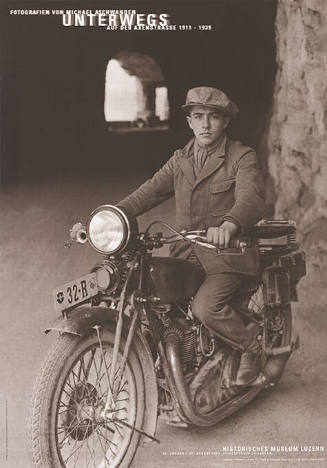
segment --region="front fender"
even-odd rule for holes
[[[53,324],[46,329],[44,333],[48,333],[51,331],[57,331],[61,333],[65,333],[84,336],[88,330],[95,326],[104,322],[114,322],[118,313],[117,309],[112,309],[107,307],[93,306],[81,306],[71,310],[64,318],[63,316],[57,317]]]
[[[143,377],[145,385],[145,407],[146,409],[142,428],[145,433],[154,436],[156,431],[158,404],[158,392],[152,352],[146,339],[139,328],[136,328],[133,339],[132,345],[135,350],[142,368]],[[115,324],[118,313],[117,309],[112,309],[107,307],[93,306],[80,306],[70,311],[66,317],[57,317],[53,324],[46,329],[45,333],[52,331],[56,331],[81,336],[83,336],[93,327],[104,323],[109,324],[113,331],[115,330]],[[142,435],[141,440],[142,444],[150,440]],[[123,331],[125,339],[127,331]]]

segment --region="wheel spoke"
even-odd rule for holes
[[[119,389],[118,393],[122,393],[123,392],[128,394],[127,390],[124,390],[124,388],[126,384],[126,379],[121,385]],[[105,396],[107,392],[105,389],[105,391],[101,393],[101,398],[103,398],[104,394]],[[115,376],[115,380],[117,376],[119,371],[119,367],[116,371]],[[103,377],[105,374],[102,375],[102,376]],[[119,400],[115,400],[116,402]],[[114,382],[115,384],[115,381]]]
[[[99,435],[99,433],[97,429],[96,430],[96,434],[97,432],[99,442],[101,446],[105,460],[108,462],[110,462],[110,461],[107,457],[107,453],[104,448],[102,444],[102,441]],[[114,456],[114,454],[110,446],[110,444],[108,447],[109,449],[112,453]]]
[[[121,399],[116,399],[115,402],[116,404],[118,402],[129,401],[129,398],[123,398]]]
[[[248,302],[248,308],[253,312],[260,315],[263,312],[264,308],[263,286],[262,283],[261,285],[260,283],[257,289],[254,293],[253,293]]]
[[[115,427],[115,428],[119,434],[119,435],[122,439],[123,435],[122,432],[121,432],[118,424],[114,421],[113,423]]]
[[[80,447],[78,445],[77,448],[72,451],[74,452],[70,452],[72,453],[64,460],[65,465],[66,463],[77,451]],[[77,445],[77,440],[75,440],[74,447]]]
[[[82,352],[72,366],[61,391],[61,396],[58,406],[56,434],[58,448],[61,454],[65,468],[78,468],[82,466],[93,468],[105,468],[124,453],[133,431],[125,425],[124,421],[132,421],[130,413],[130,381],[125,369],[120,383],[114,412],[116,419],[103,421],[101,417],[108,393],[108,383],[106,377],[111,368],[112,347],[105,343],[101,353],[98,343]],[[115,372],[114,387],[119,373],[119,366]]]
[[[93,447],[92,447],[93,449],[91,454],[90,454],[92,461],[93,459],[93,464],[94,468],[97,468],[95,464],[95,446],[94,431],[92,431],[92,437]]]
[[[64,387],[63,392],[69,397],[67,398],[71,398],[71,396],[65,389]],[[72,390],[74,389],[67,383],[69,382],[66,382],[66,386],[67,384],[71,389]]]
[[[58,412],[58,416],[59,416],[70,411],[69,409],[66,409]]]
[[[80,380],[78,376],[75,372],[73,368],[71,374],[72,375],[74,384],[74,387],[76,387],[77,383],[76,385],[75,377],[77,378],[77,382],[81,381]]]
[[[91,458],[86,457],[86,461],[87,465],[85,466],[89,466],[89,461],[92,461],[93,459],[93,467],[96,468],[94,457],[95,456],[94,449],[94,431],[92,431],[93,443],[93,453],[91,450],[89,446],[89,438],[86,439],[86,442],[89,453],[89,457]]]
[[[117,444],[110,440],[105,436],[103,434],[101,431],[101,429],[105,429],[106,434],[109,428],[107,426],[99,425],[98,424],[97,429],[98,433],[109,443],[107,444],[114,445],[115,447],[119,446]],[[110,431],[112,431],[111,428]],[[115,432],[114,430],[113,432]]]
[[[76,467],[77,461],[79,457],[83,444],[84,443],[87,432],[87,430],[86,429],[83,439],[78,447],[74,451],[65,461],[65,464],[77,451],[78,453],[77,457],[75,461],[74,468]]]
[[[105,395],[106,397],[107,395],[107,390],[106,388],[103,392],[102,389],[101,384],[99,384],[99,390],[100,388],[99,397],[99,401],[101,401]],[[124,383],[120,388],[118,393],[120,393],[124,387],[126,382],[125,380]],[[115,373],[115,380],[117,376],[119,371],[119,368],[118,368]],[[101,376],[101,377],[100,381],[106,375],[105,371]],[[108,368],[109,371],[111,366],[111,364]],[[112,392],[111,386],[110,389]],[[124,390],[125,392],[127,391],[125,390]]]
[[[108,426],[104,421],[103,423],[99,423],[99,426],[104,427],[112,433],[114,434],[115,432],[116,431],[109,427]]]
[[[81,368],[83,371],[85,379],[85,381],[87,381],[92,363],[96,351],[97,350],[93,349],[90,351],[91,355],[86,368],[85,367],[84,355],[82,356],[81,363]]]
[[[108,367],[104,357],[101,352],[100,355],[100,361],[99,370],[97,367],[95,358],[93,361],[93,365],[95,369],[96,374],[96,378],[95,387],[99,389],[99,392],[97,393],[102,393],[102,389],[101,385],[102,377],[106,375],[106,372],[108,372]],[[104,361],[104,366],[107,370],[102,373],[102,376],[101,373],[102,364]],[[109,368],[110,366],[112,364],[109,364]],[[100,379],[99,377],[100,375]]]
[[[101,351],[100,356],[100,363],[99,368],[97,367],[95,358],[93,361],[93,366],[95,370],[96,374],[96,380],[94,384],[95,388],[97,388],[98,392],[98,396],[103,394],[108,391],[103,391],[102,388],[102,381],[103,377],[107,375],[109,373],[111,366],[111,362],[107,365],[105,357]],[[104,370],[101,375],[102,364],[104,363],[105,370]],[[104,350],[104,355],[106,354],[106,350]],[[106,382],[107,387],[108,386],[109,382]],[[99,401],[101,401],[101,398],[98,398]]]
[[[66,435],[62,441],[60,441],[61,447],[62,448],[64,442],[73,432],[73,431],[76,427],[77,426],[72,426],[73,422],[77,420],[76,415],[73,420],[69,426],[66,426],[68,429],[68,431],[65,430],[66,434]],[[57,430],[63,428],[65,428],[65,426],[59,426],[58,428],[57,426]],[[71,429],[70,431],[69,429],[70,427]]]

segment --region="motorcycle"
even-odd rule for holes
[[[129,467],[138,447],[146,441],[156,441],[156,427],[158,417],[172,425],[184,427],[193,425],[205,427],[214,425],[249,403],[260,392],[275,385],[281,377],[291,353],[299,346],[298,338],[292,336],[291,302],[297,300],[296,285],[305,274],[305,257],[296,241],[296,227],[293,221],[262,220],[244,236],[233,239],[228,249],[220,250],[206,241],[205,232],[197,231],[179,232],[166,223],[155,221],[141,234],[136,219],[116,206],[102,205],[92,213],[85,228],[80,222],[72,227],[70,243],[88,243],[104,257],[88,274],[56,289],[54,293],[55,306],[60,316],[45,332],[56,331],[60,334],[44,362],[37,379],[33,396],[29,424],[29,439],[34,466],[41,468],[101,467]],[[204,271],[196,261],[152,255],[153,250],[177,241],[194,243],[216,251],[222,255],[241,255],[255,243],[260,253],[261,275],[256,278],[247,278],[232,305],[243,318],[248,327],[258,327],[261,347],[261,372],[255,381],[246,387],[237,386],[235,381],[242,350],[239,344],[221,335],[210,332],[192,315],[192,299],[204,278]],[[160,232],[150,233],[155,224],[161,224],[173,234],[165,236]]]

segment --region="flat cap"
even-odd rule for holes
[[[209,107],[215,109],[224,114],[233,117],[238,113],[238,108],[228,96],[220,90],[216,88],[210,87],[197,87],[189,90],[186,97],[186,103],[181,107],[184,111],[188,112],[191,107],[196,106],[204,106]]]

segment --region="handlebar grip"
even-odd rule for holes
[[[230,240],[230,246],[236,248],[245,248],[250,247],[250,243],[249,239],[245,238],[235,238]]]
[[[176,235],[164,238],[161,233],[158,233],[154,236],[156,241],[162,244],[168,244],[183,240],[199,245],[206,248],[213,249],[221,253],[231,254],[230,251],[232,249],[238,250],[243,253],[246,248],[250,247],[252,243],[250,238],[242,237],[231,238],[228,249],[220,249],[215,245],[207,241],[206,232],[205,230],[198,230],[188,231],[184,230],[180,232],[181,236],[177,232]]]
[[[249,247],[251,243],[250,243],[249,239],[245,238],[232,238],[229,244],[229,248],[245,248]],[[188,233],[184,236],[187,238],[192,242],[199,242],[202,244],[206,244],[210,246],[214,244],[208,242],[206,236],[196,235]]]

